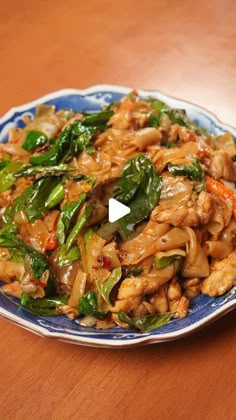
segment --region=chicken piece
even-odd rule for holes
[[[160,203],[167,206],[170,206],[174,204],[183,205],[187,204],[192,194],[193,188],[193,182],[185,177],[183,176],[177,176],[177,177],[167,172],[162,173],[163,179],[163,184],[161,192]]]
[[[6,260],[0,260],[0,279],[3,281],[7,282],[11,281],[14,277],[21,280],[23,277],[25,270],[24,264],[22,263],[15,262]]]
[[[131,311],[133,311],[141,304],[142,298],[141,296],[137,296],[135,297],[133,296],[129,297],[130,298],[120,300],[118,299],[113,306],[110,305],[107,309],[113,313],[118,313],[119,311],[123,311],[127,313]]]
[[[6,284],[5,283],[2,287],[1,285],[1,290],[3,290],[3,291],[11,296],[15,297],[19,299],[21,298],[22,290],[20,286],[20,282],[18,281],[13,281],[13,282]]]
[[[71,320],[73,320],[77,318],[79,314],[76,308],[72,307],[68,305],[62,305],[57,308],[56,312],[60,314],[60,313],[64,314]]]
[[[168,312],[169,306],[168,308],[167,290],[166,285],[160,287],[158,291],[150,300],[150,302],[154,305],[156,309],[159,313],[163,313]]]
[[[160,223],[168,223],[174,226],[188,226],[195,227],[200,225],[204,225],[208,223],[213,213],[213,199],[209,193],[202,191],[196,201],[195,195],[192,195],[188,203],[174,202],[173,200],[173,204],[169,201],[171,205],[170,207],[167,200],[160,200],[160,204],[154,209],[151,215],[151,220],[154,220]]]
[[[139,296],[146,294],[151,294],[156,292],[161,286],[169,281],[175,274],[179,266],[179,262],[175,262],[160,270],[153,270],[148,274],[135,277],[126,278],[122,283],[119,290],[118,295],[118,299],[126,299],[130,297],[134,297]]]
[[[127,278],[122,282],[118,294],[118,299],[122,299],[120,300],[126,299],[132,297],[130,298],[141,296],[144,294],[146,289],[148,285],[148,281],[146,277],[147,276],[141,276],[133,277],[134,276]]]
[[[154,210],[151,216],[151,220],[155,220],[159,223],[166,223],[170,224],[174,226],[190,226],[195,227],[199,225],[199,217],[198,217],[196,209],[192,207],[180,207],[174,206],[170,208],[166,208],[159,205]]]
[[[210,275],[203,281],[202,286],[202,293],[213,297],[220,296],[230,290],[232,286],[236,285],[236,251],[234,251],[226,258],[220,261],[215,262],[212,267],[212,271]]]
[[[178,139],[182,141],[180,142],[186,143],[191,141],[194,142],[196,141],[197,136],[192,130],[188,128],[183,126],[179,126],[178,124],[173,124],[170,129],[169,134],[169,141],[176,142]]]
[[[200,224],[204,225],[208,223],[213,213],[213,200],[212,196],[208,193],[204,191],[201,191],[198,197],[197,204],[197,209],[196,207],[197,214],[199,218]]]
[[[218,179],[222,178],[228,181],[236,182],[236,167],[230,156],[226,151],[222,150],[218,150],[218,151],[213,152],[210,159],[210,163],[208,168],[208,172],[213,178]]]
[[[188,311],[189,306],[189,302],[187,298],[184,296],[182,296],[182,291],[180,286],[176,278],[173,278],[170,283],[168,289],[167,295],[168,297],[169,309],[171,312],[175,312],[174,317],[177,318],[177,317],[182,318],[186,316]]]
[[[191,279],[186,279],[183,283],[183,287],[185,290],[185,295],[188,299],[192,299],[199,295],[201,292],[201,284],[202,280],[198,278],[189,278]]]
[[[130,129],[132,126],[132,113],[128,110],[121,110],[117,112],[110,118],[109,123],[109,125],[113,127],[111,128],[124,129]]]
[[[231,133],[227,132],[229,133],[224,133],[224,134],[217,137],[214,141],[215,146],[217,150],[221,150],[223,149],[225,151],[232,157],[236,154],[236,146],[235,142],[234,137]]]

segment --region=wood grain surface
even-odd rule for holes
[[[193,2],[186,0],[121,0],[117,2],[106,0],[66,0],[48,1],[12,0],[0,3],[0,113],[2,114],[10,108],[57,89],[69,87],[84,88],[94,84],[111,83],[137,88],[158,89],[170,94],[199,104],[212,111],[222,120],[236,126],[235,114],[236,106],[236,4],[235,0],[200,0]],[[0,320],[1,335],[0,346],[0,420],[75,419],[154,419],[167,420],[172,419],[235,420],[236,360],[235,310],[212,325],[193,335],[178,341],[134,349],[115,350],[81,347],[40,338],[4,320]]]

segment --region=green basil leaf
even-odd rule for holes
[[[171,256],[164,256],[160,258],[155,257],[153,263],[153,264],[156,270],[159,270],[167,267],[171,264],[176,261],[179,261],[180,263],[183,261],[183,257],[179,255],[175,255]]]
[[[57,262],[59,267],[60,267],[71,264],[74,261],[80,258],[80,256],[81,256],[79,247],[76,245],[67,250],[66,245],[67,244],[62,244],[60,247],[57,258]]]
[[[206,186],[205,175],[204,171],[197,158],[193,158],[192,161],[192,165],[176,165],[168,164],[167,168],[169,172],[173,175],[178,176],[187,176],[190,180],[201,182],[199,183],[201,184],[196,186],[196,191],[199,192],[202,190],[206,190]]]
[[[66,241],[66,248],[67,252],[69,251],[83,227],[92,215],[93,214],[93,210],[92,203],[91,203],[87,205],[84,212],[78,219],[76,223],[72,229]]]
[[[31,157],[29,161],[32,165],[36,165],[49,166],[56,165],[69,159],[73,157],[78,155],[81,151],[85,150],[89,153],[93,153],[95,150],[92,145],[91,141],[93,136],[97,129],[96,127],[89,127],[85,126],[81,120],[77,120],[66,127],[59,136],[56,140],[54,144],[52,144],[49,150],[40,155]]]
[[[162,186],[162,177],[157,173],[153,164],[149,159],[142,155],[139,155],[134,158],[128,160],[123,170],[119,184],[119,190],[116,199],[129,206],[131,210],[130,213],[119,220],[119,224],[127,237],[132,232],[135,225],[148,217],[153,208],[157,205],[160,197]]]
[[[91,126],[101,129],[105,129],[106,127],[106,125],[109,120],[114,113],[114,112],[108,109],[107,109],[99,112],[88,115],[82,120],[82,124],[88,127],[92,127]]]
[[[107,280],[101,284],[98,283],[98,281],[96,281],[96,285],[100,294],[105,301],[106,302],[109,304],[111,304],[110,299],[110,294],[114,286],[118,283],[121,278],[122,274],[122,270],[121,267],[117,267],[112,270],[111,274]]]
[[[28,255],[29,259],[29,264],[34,275],[36,281],[40,281],[41,278],[45,271],[45,270],[49,270],[49,277],[45,291],[46,296],[48,296],[57,293],[57,281],[55,275],[51,269],[45,256],[28,245],[24,243],[21,239],[14,235],[10,233],[6,234],[0,234],[0,246],[6,248],[12,248],[17,250],[23,255]]]
[[[69,229],[71,223],[74,217],[85,201],[86,197],[86,194],[81,194],[78,200],[75,201],[69,204],[67,203],[63,206],[57,225],[57,229],[56,233],[59,245],[61,245],[65,242]]]
[[[44,316],[48,317],[53,316],[62,315],[62,313],[59,313],[55,310],[60,306],[66,305],[68,301],[68,296],[64,295],[58,295],[54,297],[46,298],[33,298],[29,296],[25,293],[22,293],[20,303],[22,307],[28,310],[32,313],[39,316]]]
[[[92,316],[100,320],[104,319],[107,313],[106,311],[98,311],[98,298],[96,294],[92,291],[89,291],[83,296],[79,299],[79,303],[78,308],[79,313]]]
[[[9,157],[7,156],[3,156],[3,158],[0,162],[0,171],[4,168],[9,165],[11,161]]]
[[[24,164],[20,162],[14,162],[6,165],[0,172],[0,193],[5,191],[9,189],[15,184],[16,180],[15,174],[22,168],[24,167]]]
[[[59,181],[58,177],[47,177],[45,178],[40,178],[34,182],[33,187],[32,193],[27,197],[26,204],[25,212],[30,222],[33,222],[38,219],[41,219],[48,211],[46,204],[48,198],[52,190],[57,186]]]
[[[65,194],[63,185],[63,181],[62,183],[58,184],[51,192],[48,197],[45,203],[45,207],[48,209],[50,209],[58,205],[64,198]]]
[[[162,101],[158,99],[150,97],[147,97],[143,99],[155,110],[159,112],[162,111],[166,111],[170,109],[170,107]]]
[[[90,227],[91,228],[87,229],[84,235],[85,251],[87,255],[88,253],[88,248],[89,242],[95,233],[95,230],[94,229]]]
[[[143,269],[140,267],[134,267],[130,268],[129,267],[125,268],[123,275],[124,278],[135,277],[140,275],[141,273],[142,275]]]
[[[153,98],[144,98],[145,101],[149,103],[152,108],[158,113],[156,114],[149,114],[149,125],[153,127],[158,128],[164,115],[167,115],[170,120],[173,124],[177,124],[181,126],[184,126],[188,128],[193,130],[196,134],[201,135],[211,136],[211,134],[205,129],[199,126],[187,117],[186,111],[183,109],[173,109],[163,102],[157,99]]]
[[[35,148],[43,145],[46,144],[47,140],[48,140],[44,133],[43,133],[39,131],[33,130],[27,132],[26,137],[22,146],[23,149],[27,151],[30,151]]]
[[[48,176],[61,175],[66,172],[74,171],[76,168],[72,166],[64,164],[58,164],[60,165],[52,166],[26,166],[22,168],[22,169],[16,172],[15,176],[16,178],[25,177],[29,177],[38,174],[42,174],[43,177]]]
[[[119,320],[127,324],[133,328],[140,330],[142,332],[148,332],[161,327],[162,326],[166,325],[171,319],[173,317],[173,313],[155,314],[151,314],[138,316],[134,317],[130,317],[123,312],[124,311],[119,311],[118,316]]]

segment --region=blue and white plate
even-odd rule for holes
[[[236,287],[234,287],[223,296],[216,298],[200,295],[192,301],[189,315],[185,318],[172,320],[168,325],[147,333],[139,333],[117,327],[109,330],[102,330],[90,329],[80,326],[78,320],[70,321],[64,316],[47,318],[34,316],[26,310],[19,307],[19,301],[0,292],[0,315],[24,328],[41,336],[53,338],[76,344],[98,347],[130,347],[172,340],[182,337],[210,323],[236,307]],[[116,86],[100,85],[91,87],[85,90],[68,89],[55,92],[21,106],[13,108],[0,119],[0,142],[6,142],[9,130],[13,127],[24,127],[22,119],[25,116],[34,116],[35,106],[40,103],[55,104],[58,109],[69,108],[82,111],[97,111],[102,107],[121,98],[132,89]],[[168,96],[160,92],[139,90],[139,96],[153,96],[165,102],[172,107],[186,109],[188,116],[197,123],[216,135],[229,131],[236,137],[236,129],[223,124],[209,112],[200,107]]]

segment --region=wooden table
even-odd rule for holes
[[[221,1],[217,0],[192,2],[185,0],[147,0],[143,1],[125,0],[114,2],[107,0],[88,0],[84,2],[73,0],[42,1],[14,0],[0,3],[0,46],[1,50],[0,77],[0,114],[4,113],[12,106],[26,102],[46,93],[65,87],[83,88],[94,84],[107,83],[118,84],[136,88],[157,89],[199,104],[211,110],[227,123],[235,125],[236,95],[236,57],[235,53],[236,37],[236,4],[234,0]],[[114,350],[80,347],[41,338],[15,326],[5,320],[0,320],[1,331],[0,352],[1,356],[0,371],[0,418],[4,420],[25,419],[146,419],[211,419],[224,420],[235,419],[236,339],[234,328],[235,311],[200,332],[179,341],[135,349]]]

